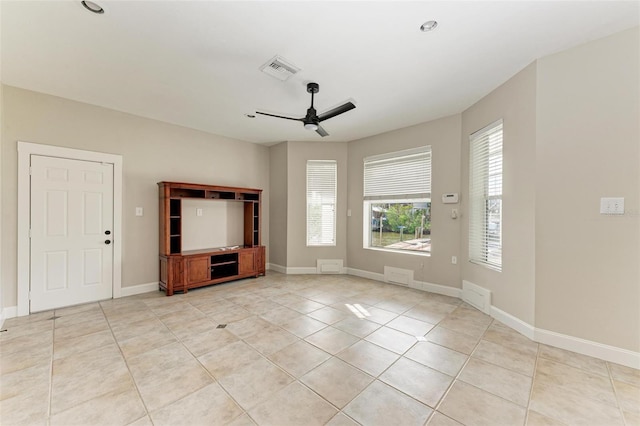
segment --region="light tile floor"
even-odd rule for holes
[[[316,425],[572,425],[640,425],[640,371],[533,342],[457,299],[348,276],[289,276],[271,272],[264,277],[200,289],[169,297],[159,292],[72,307],[8,320],[0,337],[0,424],[5,425]]]

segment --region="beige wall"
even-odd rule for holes
[[[463,232],[461,242],[462,278],[492,291],[492,305],[530,324],[534,324],[535,278],[535,175],[536,111],[536,63],[530,65],[467,110],[462,113],[462,182],[463,194],[462,205],[463,211],[468,212],[469,174],[469,135],[498,119],[503,118],[503,270],[499,272],[468,262],[468,214],[461,220]]]
[[[16,291],[17,156],[16,141],[22,141],[119,154],[124,158],[123,229],[123,244],[122,283],[123,287],[158,281],[158,198],[157,181],[167,180],[259,188],[263,188],[263,243],[268,246],[269,200],[269,149],[263,146],[230,139],[69,100],[5,86],[3,90],[2,163],[2,225],[3,229],[2,250],[2,289],[4,306],[16,306]],[[144,207],[144,217],[135,217],[135,207]]]
[[[385,266],[414,270],[414,280],[460,288],[460,278],[459,265],[451,265],[451,256],[460,256],[460,219],[455,220],[450,218],[450,209],[460,206],[442,204],[441,197],[443,193],[460,192],[460,114],[355,141],[348,143],[348,209],[352,209],[352,216],[348,218],[347,256],[349,268],[382,274]],[[387,252],[363,248],[363,159],[368,156],[402,150],[431,144],[432,152],[432,223],[431,227],[432,253],[430,257],[419,255]]]
[[[287,194],[288,198],[287,221],[287,267],[316,267],[316,259],[343,259],[346,266],[346,256],[347,222],[346,213],[347,189],[347,143],[316,142],[287,142],[288,151],[287,155],[288,185]],[[336,246],[330,247],[307,247],[306,242],[306,164],[307,160],[337,160],[337,194],[336,217]]]
[[[288,184],[287,165],[288,161],[287,150],[288,142],[284,142],[270,147],[270,166],[270,202],[269,229],[272,237],[268,248],[270,263],[284,267],[287,267],[287,240],[288,230],[287,226],[288,190]]]
[[[205,249],[213,247],[224,247],[244,244],[244,202],[228,200],[182,199],[182,227],[181,231],[182,239],[182,251]],[[197,215],[199,209],[202,216]]]
[[[536,223],[536,326],[541,328],[635,351],[640,349],[640,101],[639,32],[636,28],[538,60]],[[625,197],[625,216],[607,216],[599,214],[599,197]]]

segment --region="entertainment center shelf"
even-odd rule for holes
[[[261,189],[254,189],[174,182],[159,182],[159,205],[160,227],[159,257],[160,261],[160,287],[169,296],[178,291],[186,292],[190,289],[250,277],[256,277],[265,273],[265,247],[261,245]],[[183,250],[183,230],[182,203],[183,199],[193,199],[218,200],[243,203],[244,220],[243,225],[243,245],[195,250]]]

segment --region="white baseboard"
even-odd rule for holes
[[[346,270],[346,274],[356,276],[363,278],[384,282],[384,275],[379,273],[375,273],[368,271],[351,268],[347,267]]]
[[[317,268],[315,267],[287,267],[285,273],[294,275],[297,274],[313,274],[313,275],[317,274]]]
[[[461,289],[447,286],[414,280],[409,281],[409,287],[415,289],[438,294],[459,298],[461,297]],[[403,286],[392,282],[386,282],[384,274],[370,272],[353,268],[346,268],[346,274],[382,282],[390,284]]]
[[[133,286],[121,288],[121,297],[123,297],[150,292],[158,290],[158,282],[149,283]],[[17,317],[18,310],[16,306],[2,308],[0,312],[0,328],[1,328],[5,320],[11,318]]]
[[[158,286],[158,282],[147,283],[133,286],[125,287],[121,287],[121,297],[125,297],[149,292],[158,291],[159,287]]]
[[[414,280],[410,285],[413,288],[417,288],[424,291],[458,298],[461,298],[462,294],[462,290],[458,288],[437,284],[427,282],[417,281]]]
[[[490,308],[490,316],[499,321],[505,325],[513,329],[531,340],[535,340],[535,328],[529,324],[510,314],[492,305]]]
[[[269,263],[267,269],[271,270],[285,274],[295,275],[302,274],[313,274],[313,275],[317,274],[317,267],[287,267],[279,265],[273,263]]]
[[[1,309],[0,316],[0,329],[1,329],[6,319],[17,317],[17,306],[12,306],[10,307],[5,307]]]
[[[543,329],[535,328],[535,341],[567,350],[602,359],[611,362],[627,366],[636,369],[640,369],[640,353],[572,336],[558,333]]]
[[[640,369],[640,352],[636,352],[576,337],[538,328],[492,305],[491,304],[489,313],[493,318],[497,320],[534,341],[589,356],[637,369]]]
[[[270,263],[266,265],[266,269],[281,273],[286,274],[286,267],[272,263]]]

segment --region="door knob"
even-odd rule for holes
[[[105,240],[105,244],[107,244],[107,245],[111,243],[111,240]]]
[[[105,235],[110,235],[111,233],[111,231],[110,230],[106,230],[105,233]]]

